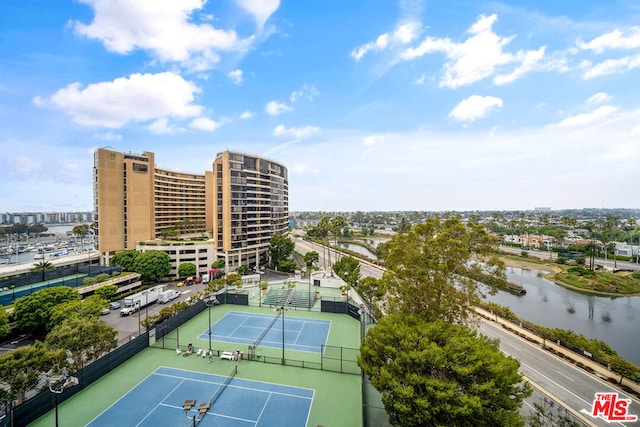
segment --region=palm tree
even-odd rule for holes
[[[83,241],[85,235],[89,234],[89,227],[85,224],[80,224],[82,225],[77,225],[73,227],[72,232],[75,236],[79,236],[80,237],[81,245],[81,252],[85,251],[84,250]]]
[[[42,280],[44,283],[45,279],[45,270],[49,270],[54,268],[53,264],[48,261],[44,260],[33,265],[33,267],[30,271],[37,272],[42,272]]]

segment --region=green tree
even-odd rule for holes
[[[249,273],[250,269],[249,265],[244,264],[239,266],[238,266],[236,270],[238,274],[243,275],[245,275]]]
[[[383,280],[369,276],[366,276],[359,281],[357,285],[356,289],[358,293],[364,300],[369,307],[373,307],[374,302],[376,302],[382,299],[386,293],[386,285]]]
[[[81,369],[85,363],[93,360],[112,349],[117,347],[117,331],[112,327],[108,325],[104,321],[86,317],[70,317],[61,324],[55,327],[47,336],[46,343],[50,348],[55,349],[65,350],[72,361],[71,365],[74,371]]]
[[[170,259],[169,255],[165,252],[157,250],[151,250],[140,253],[136,258],[135,263],[135,272],[141,274],[143,281],[158,281],[159,279],[168,275],[171,269]]]
[[[93,295],[81,300],[72,300],[60,303],[50,308],[49,322],[47,324],[47,330],[51,331],[55,326],[59,325],[68,319],[75,317],[79,317],[96,320],[98,319],[101,309],[108,307],[108,301],[102,298],[98,295]]]
[[[180,235],[179,231],[174,227],[166,227],[160,230],[160,238],[168,240],[173,239],[177,239]]]
[[[44,260],[41,261],[36,263],[35,263],[31,269],[31,271],[36,272],[41,272],[41,281],[45,282],[45,271],[50,270],[54,268],[53,264],[48,261]]]
[[[109,301],[111,301],[118,292],[118,288],[119,289],[117,285],[104,285],[106,286],[102,286],[94,291],[94,294],[97,295],[104,300]]]
[[[45,335],[50,321],[51,309],[56,305],[70,301],[80,300],[80,295],[75,289],[64,286],[57,286],[59,287],[46,288],[33,293],[33,294],[19,298],[15,303],[13,316],[19,329],[25,332],[32,333],[38,335]]]
[[[290,238],[280,235],[274,235],[270,241],[269,253],[271,258],[271,268],[275,269],[279,269],[284,262],[289,258],[292,253],[295,246],[294,242]]]
[[[0,384],[2,389],[6,392],[5,395],[9,400],[17,400],[17,403],[21,403],[24,399],[27,392],[36,388],[40,382],[43,374],[48,371],[61,372],[67,366],[66,353],[63,351],[49,350],[40,342],[38,341],[33,345],[24,346],[12,351],[6,353],[0,356]]]
[[[0,339],[6,337],[10,332],[9,319],[8,315],[6,311],[3,307],[0,307]]]
[[[214,269],[224,269],[225,267],[225,259],[218,259],[211,264],[211,268]]]
[[[334,263],[333,268],[336,274],[345,281],[348,285],[355,288],[360,278],[360,263],[355,257],[347,256],[342,258]]]
[[[81,224],[73,227],[72,231],[73,235],[74,235],[80,238],[81,246],[81,251],[84,251],[84,237],[89,234],[90,230],[89,231],[89,226],[86,224]]]
[[[459,322],[467,318],[472,305],[481,302],[477,290],[477,281],[472,277],[488,276],[505,279],[504,265],[495,254],[496,239],[488,236],[482,226],[469,223],[464,225],[457,217],[441,219],[435,216],[420,224],[410,227],[407,232],[397,234],[379,250],[388,270],[384,276],[390,296],[390,305],[392,309],[424,316],[428,319],[442,319],[454,322]]]
[[[621,384],[624,377],[631,379],[632,381],[636,381],[640,380],[640,369],[635,365],[623,359],[616,355],[613,355],[608,358],[609,365],[611,370],[616,373],[620,375],[619,384]]]
[[[193,276],[196,274],[196,266],[195,264],[190,262],[186,262],[179,265],[178,270],[178,274],[180,277],[184,277]]]
[[[140,253],[135,250],[126,250],[115,254],[111,259],[110,264],[119,266],[123,271],[134,272],[135,268],[136,259]]]
[[[358,363],[370,378],[373,385],[380,393],[391,424],[397,426],[521,426],[525,424],[518,412],[524,398],[531,394],[530,386],[521,382],[522,378],[518,371],[520,361],[502,354],[499,349],[498,341],[482,336],[464,326],[438,320],[429,322],[421,316],[394,314],[381,319],[376,326],[368,331],[362,343]]]
[[[307,267],[312,267],[314,263],[319,261],[319,253],[315,251],[311,251],[304,254],[303,258]]]

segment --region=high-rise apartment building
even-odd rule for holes
[[[257,266],[261,259],[266,260],[271,237],[276,234],[286,235],[288,231],[288,184],[287,169],[277,162],[249,154],[226,151],[217,154],[211,171],[200,174],[191,174],[160,169],[155,166],[153,152],[139,154],[123,153],[105,149],[97,149],[94,156],[94,184],[95,230],[99,249],[106,264],[111,256],[119,251],[136,248],[140,243],[160,238],[170,230],[177,230],[184,236],[207,236],[212,239],[207,246],[215,253],[209,254],[209,260],[225,259],[227,267],[232,270],[241,265]]]
[[[212,192],[214,208],[207,211],[206,228],[212,230],[217,250],[224,252],[232,265],[245,264],[251,266],[258,265],[261,257],[266,257],[272,236],[277,234],[286,235],[288,231],[288,175],[285,167],[273,161],[246,154],[226,151],[217,154],[212,171],[205,174],[207,186]]]

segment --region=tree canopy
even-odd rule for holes
[[[111,258],[110,263],[114,265],[120,266],[123,271],[134,272],[136,259],[140,253],[135,250],[126,250],[121,252],[117,253]]]
[[[0,307],[0,339],[5,337],[5,336],[9,335],[10,331],[9,321],[7,312],[4,308]]]
[[[310,251],[305,254],[304,254],[303,258],[307,266],[308,267],[312,267],[315,262],[318,262],[319,258],[319,253],[315,251]]]
[[[196,274],[196,266],[194,263],[188,262],[184,262],[186,263],[181,263],[178,268],[178,274],[181,278],[182,277],[192,276]]]
[[[67,363],[66,352],[58,350],[51,350],[45,347],[43,343],[38,341],[33,345],[24,346],[12,351],[6,353],[0,356],[0,382],[2,393],[4,398],[10,400],[17,400],[19,404],[24,400],[26,392],[37,387],[40,382],[42,374],[48,371],[60,372],[65,368]]]
[[[59,304],[71,301],[80,300],[80,295],[75,289],[64,286],[47,288],[37,291],[30,295],[22,297],[16,300],[14,310],[13,316],[19,329],[25,332],[32,333],[38,335],[45,335],[48,329],[50,323],[51,309],[55,306]]]
[[[471,305],[479,301],[478,284],[472,277],[487,276],[505,278],[504,265],[495,254],[493,245],[497,242],[480,226],[470,223],[465,225],[456,217],[442,219],[435,216],[418,225],[410,226],[406,232],[399,233],[381,247],[379,252],[388,270],[384,277],[388,285],[390,300],[389,308],[421,315],[428,319],[443,319],[459,323],[468,316]]]
[[[46,343],[50,348],[63,350],[67,352],[72,361],[72,367],[74,371],[81,369],[85,363],[93,360],[117,346],[117,331],[103,321],[96,318],[75,316],[67,319],[62,323],[51,330],[46,339]]]
[[[72,300],[60,303],[52,307],[51,306],[49,321],[47,325],[47,330],[50,331],[56,326],[62,324],[65,320],[76,317],[94,320],[94,321],[98,319],[101,309],[108,306],[108,301],[102,298],[98,295],[93,295],[84,299],[78,300]]]
[[[385,281],[369,276],[368,276],[361,279],[358,283],[356,289],[358,293],[364,300],[368,306],[373,308],[376,313],[378,312],[377,307],[372,304],[382,299],[387,292]]]
[[[360,262],[356,258],[349,256],[345,256],[333,264],[333,268],[336,274],[346,282],[350,286],[355,287],[360,279]]]
[[[94,291],[94,295],[98,295],[101,298],[107,301],[111,301],[116,294],[118,293],[118,289],[119,289],[117,285],[106,285],[98,288]]]
[[[392,424],[398,426],[523,426],[523,421],[518,412],[524,398],[531,394],[530,385],[521,383],[518,360],[504,355],[499,350],[498,341],[482,336],[469,328],[440,320],[428,321],[421,316],[397,313],[381,319],[377,325],[368,331],[362,343],[358,363],[369,377],[374,387],[381,392],[384,406]]]
[[[290,238],[280,235],[274,235],[270,241],[269,253],[271,258],[271,268],[282,270],[285,270],[281,267],[288,265],[287,262],[295,246],[294,242]]]
[[[135,260],[135,267],[134,271],[141,274],[143,281],[157,281],[164,276],[168,275],[171,269],[170,258],[167,253],[159,250],[150,250],[138,254]]]

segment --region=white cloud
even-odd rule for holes
[[[291,94],[289,98],[291,103],[295,103],[300,99],[304,99],[312,102],[314,98],[321,93],[312,85],[304,84],[300,90],[294,91]]]
[[[71,24],[78,34],[101,41],[107,50],[125,55],[137,49],[146,50],[162,61],[171,62],[181,62],[190,68],[201,70],[210,68],[220,60],[218,53],[222,51],[239,52],[246,51],[255,38],[251,37],[241,41],[234,30],[219,30],[208,24],[196,24],[189,21],[195,12],[203,8],[206,0],[156,0],[152,1],[142,0],[79,0],[94,9],[94,18],[90,25],[75,21]],[[245,1],[251,6],[253,1]]]
[[[586,69],[583,74],[583,79],[589,79],[606,75],[623,72],[640,67],[640,54],[633,56],[627,56],[617,59],[608,59],[596,64],[591,67]]]
[[[179,129],[173,125],[168,122],[170,121],[166,118],[160,118],[148,126],[147,129],[152,133],[160,135],[172,135],[178,133]]]
[[[20,173],[29,173],[36,170],[40,168],[42,163],[35,160],[29,157],[21,155],[14,158],[12,162],[13,166],[12,169]]]
[[[418,36],[422,29],[422,27],[420,23],[416,21],[410,21],[398,26],[393,33],[385,33],[378,36],[376,40],[362,45],[356,48],[351,52],[351,56],[358,62],[366,53],[373,51],[380,51],[394,46],[405,45],[413,41]]]
[[[318,167],[310,166],[309,164],[305,163],[299,163],[301,164],[296,164],[290,169],[297,174],[306,175],[317,175],[319,171]]]
[[[240,119],[244,120],[253,118],[255,115],[253,112],[249,111],[245,111],[240,114]]]
[[[512,41],[515,36],[507,37],[498,36],[492,29],[493,24],[497,21],[497,15],[493,14],[489,16],[481,15],[468,31],[471,36],[461,43],[457,43],[447,38],[426,37],[423,42],[416,47],[410,47],[401,54],[401,60],[412,60],[431,53],[442,52],[448,57],[443,67],[443,75],[438,86],[456,88],[474,83],[480,80],[494,76],[494,84],[502,84],[512,82],[528,72],[537,68],[544,55],[545,47],[527,51],[520,50],[514,54],[502,51]],[[515,69],[505,74],[498,74],[506,67],[515,65]]]
[[[214,131],[221,126],[224,122],[217,122],[211,119],[204,117],[200,117],[193,120],[189,125],[190,127],[198,130],[207,131]]]
[[[472,122],[487,115],[492,111],[503,106],[503,102],[500,98],[489,96],[483,96],[473,95],[459,102],[450,113],[449,117],[462,122]]]
[[[285,112],[289,111],[293,111],[293,108],[282,103],[279,103],[275,101],[271,101],[266,104],[265,109],[265,110],[269,115],[273,116],[277,116]]]
[[[377,38],[374,42],[370,42],[360,46],[352,51],[351,55],[357,62],[367,53],[371,51],[380,50],[386,49],[389,44],[389,35],[386,33],[377,37]]]
[[[290,136],[299,139],[305,138],[312,135],[316,133],[320,130],[318,127],[312,126],[297,127],[287,128],[283,125],[277,125],[273,132],[273,136]]]
[[[590,97],[587,101],[587,104],[593,105],[600,104],[604,102],[609,102],[613,98],[609,95],[603,92],[598,92]]]
[[[613,106],[603,106],[591,112],[580,114],[566,118],[553,126],[557,127],[569,127],[586,126],[598,122],[616,112],[617,108]]]
[[[110,132],[105,132],[107,133],[98,134],[94,134],[94,137],[98,138],[105,141],[114,141],[118,142],[123,140],[122,135],[116,133]]]
[[[362,143],[365,146],[373,146],[378,144],[384,141],[384,137],[381,135],[370,135],[363,138]]]
[[[586,42],[578,39],[577,44],[581,49],[594,51],[596,53],[600,53],[607,49],[632,49],[640,47],[640,26],[633,26],[626,33],[619,29],[616,29],[610,32],[601,35],[588,42]]]
[[[192,83],[171,72],[155,74],[133,74],[127,78],[118,78],[111,82],[94,83],[83,88],[80,83],[74,83],[54,93],[47,104],[64,111],[73,117],[74,122],[81,125],[111,128],[119,128],[132,121],[142,122],[166,117],[185,118],[200,116],[203,107],[194,103],[194,95],[201,90]]]
[[[237,69],[228,73],[228,77],[233,83],[237,85],[241,85],[243,81],[243,71],[239,69]]]
[[[280,7],[280,0],[236,0],[237,4],[253,16],[258,28],[262,28],[271,15]]]

